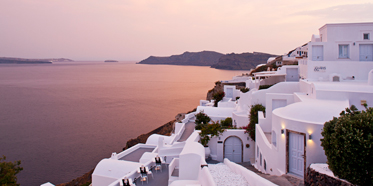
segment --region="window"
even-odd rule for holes
[[[257,145],[257,159],[259,156],[259,147]]]
[[[366,40],[370,40],[370,39],[369,35],[370,37],[369,33],[364,33],[363,35],[363,39]]]
[[[339,58],[349,58],[349,45],[339,45]]]
[[[272,131],[272,143],[276,148],[276,132],[274,131]]]
[[[260,152],[260,166],[262,166],[262,154]]]

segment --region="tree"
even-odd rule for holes
[[[1,157],[3,158],[0,157],[0,185],[3,186],[18,186],[21,184],[17,184],[17,179],[16,174],[17,174],[24,169],[21,166],[20,168],[21,161],[10,162],[6,162],[6,156]]]
[[[260,104],[255,104],[257,105],[252,105],[250,112],[249,121],[251,122],[247,125],[249,126],[246,128],[247,133],[249,133],[250,138],[254,140],[255,142],[255,124],[259,123],[258,122],[258,113],[259,111],[263,111],[265,114],[265,108],[264,106]]]
[[[201,130],[203,126],[208,124],[211,120],[211,118],[201,111],[202,112],[200,112],[194,116],[196,116],[195,124],[196,123],[195,129],[197,130]]]
[[[207,145],[210,139],[210,137],[214,137],[215,136],[217,137],[221,135],[224,131],[224,130],[219,122],[212,122],[212,124],[208,124],[202,127],[200,134],[199,132],[201,144],[205,147],[207,147]]]
[[[225,94],[223,91],[219,91],[221,92],[218,92],[214,94],[213,95],[213,99],[215,100],[214,105],[214,107],[217,107],[218,106],[218,102],[222,100],[224,98]]]
[[[356,107],[353,105],[340,113],[340,117],[335,117],[331,120],[325,123],[322,133],[323,139],[321,139],[321,145],[324,149],[329,167],[335,175],[354,184],[361,185],[373,185],[373,112],[373,108],[369,108],[365,105],[367,111],[358,111]]]

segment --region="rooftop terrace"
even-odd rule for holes
[[[146,152],[151,152],[155,149],[153,148],[140,148],[128,154],[123,157],[119,158],[119,160],[124,160],[128,161],[139,162],[140,159],[142,155]]]

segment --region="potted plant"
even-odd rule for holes
[[[199,132],[200,137],[200,141],[201,143],[205,148],[205,158],[207,158],[210,154],[210,150],[208,146],[208,143],[212,137],[216,136],[217,137],[221,135],[224,131],[224,130],[220,124],[219,122],[213,122],[212,124],[208,124],[202,127],[200,134]]]

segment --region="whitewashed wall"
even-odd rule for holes
[[[232,116],[233,125],[236,125],[237,128],[247,126],[249,123],[249,114],[247,110],[245,111],[238,112],[234,112],[233,111]]]
[[[257,91],[252,93],[252,98],[251,103],[252,105],[257,104],[261,104],[266,107],[266,94],[269,93],[278,93],[291,94],[295,92],[299,92],[299,82],[280,82],[267,89]]]
[[[254,150],[255,142],[249,138],[249,135],[244,133],[246,131],[242,129],[227,129],[221,136],[212,138],[209,142],[208,144],[210,148],[211,152],[211,155],[212,159],[219,161],[223,161],[224,157],[224,141],[228,138],[232,136],[234,136],[240,138],[243,144],[243,157],[242,157],[244,162],[250,161],[250,158],[254,157],[255,149]],[[251,146],[248,148],[246,148],[246,144],[248,144]],[[223,143],[218,143],[220,141]]]
[[[312,163],[326,163],[326,157],[323,148],[321,147],[321,143],[320,139],[322,138],[321,133],[324,124],[313,123],[298,121],[280,117],[273,113],[272,124],[272,130],[276,132],[276,140],[277,144],[275,146],[268,141],[260,127],[256,127],[256,146],[259,146],[259,152],[256,152],[255,159],[255,164],[258,169],[263,172],[275,175],[281,175],[286,173],[286,132],[283,134],[281,134],[281,129],[289,130],[299,132],[306,134],[306,167]],[[264,165],[260,166],[260,161],[258,155],[256,155],[262,152],[262,161],[266,160],[267,170],[264,170]],[[309,140],[310,133],[312,136],[312,140]]]

